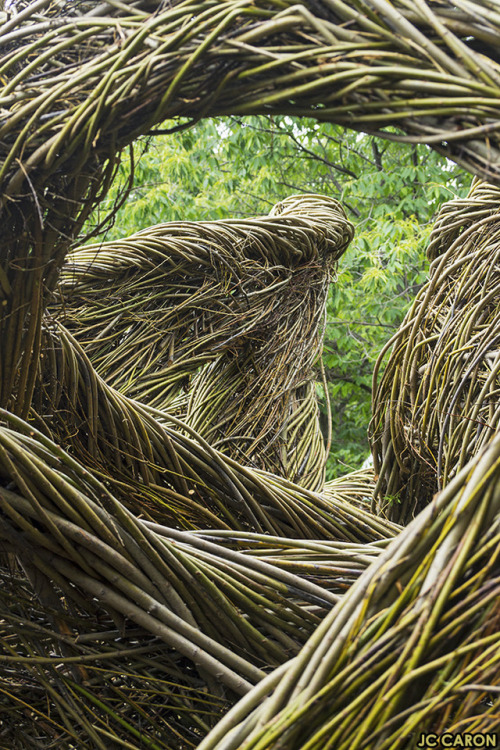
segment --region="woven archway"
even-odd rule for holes
[[[85,317],[85,303],[96,317],[100,296],[85,290],[84,274],[106,290],[122,252],[113,244],[111,274],[86,263],[83,249],[70,257],[57,287],[64,261],[89,213],[105,194],[117,168],[121,149],[168,117],[273,112],[308,114],[387,137],[426,142],[485,179],[498,180],[499,68],[495,58],[500,38],[495,11],[481,3],[462,4],[359,2],[356,9],[337,0],[300,4],[260,0],[55,4],[40,0],[1,14],[0,229],[0,438],[2,577],[0,600],[3,741],[22,748],[37,742],[106,749],[112,743],[154,747],[194,746],[240,694],[248,695],[207,742],[210,748],[285,676],[276,693],[253,714],[233,742],[290,742],[290,749],[310,740],[320,748],[331,721],[341,748],[402,746],[415,727],[492,729],[498,712],[497,558],[498,444],[473,459],[406,531],[366,509],[375,482],[365,474],[345,478],[320,493],[322,458],[310,388],[283,366],[288,402],[262,397],[270,352],[260,343],[252,353],[263,372],[256,395],[234,365],[241,356],[219,332],[215,333],[225,359],[187,364],[195,322],[180,318],[183,335],[152,339],[149,350],[138,324],[140,377],[131,369],[129,381],[120,380],[118,346],[102,352]],[[234,341],[270,329],[276,284],[292,287],[303,270],[311,289],[311,330],[299,334],[306,381],[317,348],[323,289],[332,260],[323,212],[334,234],[334,253],[340,253],[351,232],[336,204],[311,199],[305,217],[286,218],[290,205],[263,225],[297,233],[305,267],[260,268],[264,286],[239,293],[232,264],[204,255],[213,300],[217,273],[221,302],[232,318],[246,293],[255,295],[253,328],[236,323]],[[422,447],[411,433],[408,447],[393,428],[394,456],[379,447],[381,505],[406,482],[407,455],[414,461],[410,476],[421,470]],[[467,426],[467,456],[454,451],[460,421],[451,413],[439,436],[441,457],[431,471],[444,482],[491,436],[495,422],[472,436]],[[459,358],[449,362],[460,386],[447,407],[455,407],[474,380],[494,417],[496,383]],[[259,416],[229,435],[253,466],[244,465],[222,449],[227,425],[243,421],[256,403]],[[215,409],[206,394],[216,381],[245,392],[244,410],[221,398]],[[349,689],[330,714],[322,714],[324,695],[346,676]],[[406,518],[430,497],[413,481],[400,516]],[[53,318],[78,271],[66,332]],[[484,223],[494,225],[497,201],[494,191],[482,186]],[[467,212],[437,231],[445,243],[468,223]],[[134,276],[127,270],[118,285],[133,303]],[[210,407],[220,420],[205,430],[199,410]],[[134,343],[130,316],[120,334],[126,349]],[[313,710],[306,729],[293,701]],[[291,293],[281,313],[305,308]],[[433,364],[419,361],[424,392]],[[426,694],[418,681],[419,669],[433,675]],[[197,236],[195,265],[207,249]],[[168,358],[181,348],[180,373]],[[311,669],[324,656],[323,667],[310,682]],[[278,726],[267,734],[266,721],[278,715]],[[416,650],[408,661],[407,633]],[[256,258],[241,254],[240,268]],[[149,237],[145,265],[154,255]],[[205,526],[203,534],[178,529]],[[171,381],[154,380],[163,369]],[[154,524],[160,514],[171,526]],[[339,635],[337,617],[348,625]],[[472,683],[472,696],[458,704]],[[258,221],[258,243],[266,232]]]

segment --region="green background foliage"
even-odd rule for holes
[[[181,220],[210,220],[264,214],[279,200],[296,193],[319,193],[338,198],[356,227],[355,239],[339,264],[338,277],[329,297],[323,357],[332,409],[333,429],[331,450],[327,468],[327,479],[359,467],[368,454],[366,431],[370,416],[371,377],[374,363],[381,348],[396,330],[426,274],[425,247],[433,216],[442,202],[467,193],[472,177],[425,146],[404,146],[306,118],[296,119],[287,116],[207,119],[190,128],[169,135],[155,134],[138,142],[133,162],[133,189],[103,237],[113,240],[157,223]],[[96,223],[111,209],[130,177],[132,156],[126,154],[107,200],[90,222]],[[326,424],[326,401],[322,386],[318,384],[323,420]],[[165,123],[165,132],[178,123]]]

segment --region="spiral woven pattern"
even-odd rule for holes
[[[499,264],[500,246],[500,191],[494,186],[476,181],[467,198],[446,203],[441,210],[430,238],[429,251],[431,262],[429,279],[419,292],[401,327],[389,344],[392,349],[382,374],[378,377],[382,354],[375,369],[375,387],[371,437],[376,473],[380,475],[378,484],[379,508],[395,521],[405,523],[430,500],[435,492],[449,482],[466,462],[486,445],[498,431],[500,420],[500,278]]]
[[[277,205],[268,217],[238,221],[175,223],[155,226],[123,240],[84,247],[70,254],[62,270],[59,307],[52,307],[81,345],[93,366],[106,383],[136,400],[179,417],[209,443],[245,465],[268,470],[318,491],[324,484],[324,446],[319,427],[313,366],[320,355],[326,310],[326,295],[337,263],[352,237],[353,228],[337,201],[319,196],[294,196]],[[61,407],[49,395],[50,405],[40,408],[55,412]]]
[[[334,265],[353,233],[337,203],[317,196],[289,199],[262,219],[155,227],[121,242],[76,248],[85,220],[106,194],[125,148],[156,129],[167,118],[276,113],[311,116],[405,142],[425,142],[490,183],[500,181],[500,20],[495,1],[320,0],[205,0],[76,2],[20,1],[0,11],[0,664],[0,741],[9,748],[178,749],[395,750],[414,742],[416,731],[494,731],[499,727],[499,504],[497,247],[499,192],[489,184],[477,182],[468,198],[443,208],[431,242],[431,276],[395,341],[384,375],[377,365],[372,436],[376,476],[361,471],[323,487],[323,457],[311,367],[320,353],[325,291]]]

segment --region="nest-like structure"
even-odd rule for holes
[[[117,243],[78,249],[65,259],[91,209],[101,201],[119,165],[119,151],[168,117],[272,112],[306,114],[401,140],[426,142],[483,177],[499,178],[500,25],[494,4],[479,2],[447,3],[319,0],[300,5],[288,0],[67,3],[16,3],[0,13],[0,477],[0,742],[5,748],[196,748],[258,748],[376,750],[410,747],[418,731],[497,731],[499,720],[499,441],[495,439],[498,396],[495,274],[498,192],[477,184],[467,202],[445,208],[433,238],[431,279],[415,320],[404,326],[377,395],[373,431],[377,476],[360,471],[322,487],[323,459],[311,368],[319,355],[325,290],[332,267],[352,233],[337,203],[316,197],[290,200],[261,220],[163,226]],[[384,515],[406,521],[442,486],[441,492],[405,530]],[[412,330],[412,349],[394,363]],[[427,339],[416,330],[430,322]]]
[[[124,240],[86,246],[70,254],[61,272],[59,310],[54,310],[81,345],[97,374],[113,388],[142,403],[174,414],[212,445],[246,465],[271,471],[311,489],[321,489],[324,482],[324,444],[319,428],[314,366],[320,354],[326,310],[326,295],[338,261],[352,237],[353,229],[338,202],[317,196],[295,196],[277,205],[268,217],[244,221],[192,222],[157,225]],[[54,396],[47,394],[53,414],[70,408],[72,400],[54,402],[62,390],[56,387]],[[59,386],[65,376],[52,372]]]
[[[469,459],[489,443],[500,426],[500,192],[496,187],[483,183],[475,183],[466,199],[451,201],[441,208],[431,235],[428,253],[431,263],[428,281],[422,287],[398,332],[389,343],[392,349],[382,375],[377,377],[384,351],[375,370],[374,405],[371,432],[375,471],[380,476],[377,488],[379,507],[393,520],[405,523],[431,499],[434,493],[448,483]]]

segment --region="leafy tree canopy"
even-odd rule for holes
[[[102,211],[107,212],[131,178],[134,186],[126,202],[116,213],[114,225],[106,231],[106,240],[125,236],[156,223],[179,220],[208,220],[263,214],[275,203],[294,193],[321,193],[340,199],[356,228],[356,237],[339,265],[337,284],[331,286],[323,357],[332,409],[332,440],[327,479],[359,466],[368,453],[366,431],[370,415],[371,374],[378,352],[395,331],[426,274],[425,244],[433,215],[442,202],[467,193],[472,178],[463,170],[424,145],[407,146],[382,140],[311,119],[282,116],[208,119],[168,137],[153,135],[138,142],[135,153],[126,157]],[[326,433],[327,408],[323,387],[319,385]],[[164,132],[179,124],[165,123]],[[99,223],[97,212],[90,221]]]

